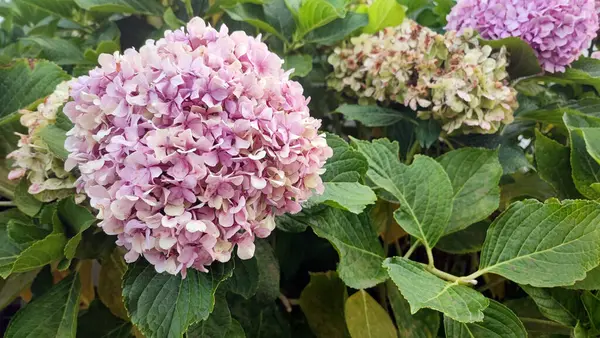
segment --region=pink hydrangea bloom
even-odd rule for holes
[[[254,239],[267,237],[275,227],[274,216],[287,212],[296,213],[315,190],[321,194],[324,188],[320,178],[325,161],[333,154],[323,135],[318,133],[321,122],[309,116],[308,102],[299,83],[289,80],[289,73],[281,68],[282,60],[257,38],[250,37],[240,30],[229,35],[225,25],[218,31],[197,17],[187,24],[187,30],[166,31],[164,38],[157,41],[150,40],[138,51],[130,49],[121,54],[99,56],[100,66],[72,82],[71,101],[63,109],[76,126],[69,132],[65,146],[70,153],[66,165],[69,170],[77,165],[81,173],[77,186],[89,196],[91,205],[98,210],[99,224],[107,234],[118,234],[117,244],[127,249],[126,260],[132,262],[143,256],[160,272],[185,275],[188,267],[203,271],[214,261],[228,261],[235,246],[240,259],[250,259],[254,253]]]
[[[595,0],[459,0],[448,16],[448,24],[445,29],[462,31],[466,28],[475,28],[484,38],[495,39],[510,37],[520,37],[531,45],[536,52],[543,68],[550,72],[561,72],[587,49],[595,36],[599,26]]]

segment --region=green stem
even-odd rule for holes
[[[411,246],[404,256],[404,258],[406,258],[408,259],[414,252],[418,247],[420,245],[420,241],[416,240]]]
[[[12,201],[0,201],[0,207],[8,207],[15,206],[14,202]]]
[[[435,275],[441,278],[455,283],[469,285],[476,285],[477,281],[475,280],[468,280],[464,277],[458,277],[440,270],[439,270],[433,266],[428,266],[427,265],[426,270]]]
[[[415,139],[415,141],[410,149],[408,155],[407,153],[405,164],[407,164],[407,165],[411,163],[415,154],[421,149],[420,144]]]
[[[432,251],[432,249],[427,246],[426,245],[426,249],[428,260],[428,266],[429,266],[435,269],[434,264],[434,259]]]
[[[444,138],[442,138],[442,140],[450,149],[451,150],[455,150],[454,146],[451,143],[448,139]]]

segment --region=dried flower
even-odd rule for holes
[[[188,267],[203,271],[214,261],[227,262],[236,245],[239,258],[246,259],[253,257],[255,237],[267,237],[275,227],[274,217],[285,212],[297,213],[315,189],[320,194],[324,189],[320,176],[325,160],[333,154],[322,135],[317,134],[321,122],[310,116],[301,85],[288,79],[290,72],[283,72],[281,59],[269,51],[264,43],[239,31],[229,34],[225,25],[218,32],[198,17],[187,23],[187,34],[183,29],[165,32],[165,37],[156,41],[150,40],[138,51],[130,49],[121,54],[99,56],[100,67],[73,81],[71,94],[74,100],[66,105],[64,111],[76,126],[68,134],[66,147],[70,154],[66,164],[68,168],[77,165],[82,173],[77,186],[88,194],[105,233],[118,235],[117,244],[127,248],[126,261],[133,262],[142,255],[160,272],[185,275]]]
[[[549,72],[562,72],[588,48],[591,41],[595,38],[599,27],[597,9],[595,4],[596,0],[532,0],[528,1],[518,0],[460,0],[453,8],[448,17],[447,29],[462,32],[468,28],[476,29],[484,38],[493,39],[498,39],[512,36],[521,38],[530,44],[536,52],[543,68]]]
[[[76,178],[64,169],[64,162],[53,154],[38,134],[43,128],[56,122],[57,115],[59,108],[63,106],[69,97],[69,87],[68,82],[63,82],[56,87],[55,91],[51,94],[39,105],[35,111],[21,110],[20,122],[28,131],[27,135],[19,134],[18,149],[10,153],[7,158],[14,160],[13,169],[9,173],[8,178],[13,180],[25,177],[31,182],[28,192],[41,201],[46,202],[72,195]]]
[[[513,111],[516,107],[516,91],[506,84],[507,74],[506,70],[507,62],[505,48],[494,54],[489,46],[479,46],[477,36],[471,31],[459,36],[452,32],[441,35],[410,20],[405,20],[400,26],[387,28],[373,35],[364,34],[351,39],[335,49],[327,60],[334,66],[334,71],[328,82],[329,86],[352,97],[357,97],[361,104],[398,102],[418,111],[417,116],[423,119],[433,118],[440,121],[446,133],[461,132],[494,133],[502,123],[510,123],[513,119]]]

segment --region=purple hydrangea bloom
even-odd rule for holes
[[[187,30],[166,31],[164,38],[157,41],[150,40],[138,51],[129,48],[122,54],[100,55],[99,67],[71,82],[71,100],[63,110],[76,126],[69,132],[65,147],[70,153],[66,165],[69,170],[77,165],[81,173],[77,186],[87,194],[104,231],[118,236],[117,244],[127,249],[126,261],[132,262],[143,256],[160,272],[185,275],[188,268],[204,271],[213,261],[228,262],[235,246],[240,259],[250,259],[254,253],[254,239],[268,236],[275,227],[275,216],[286,212],[295,213],[314,191],[322,193],[324,188],[320,177],[325,161],[333,154],[323,135],[318,133],[321,122],[309,116],[308,102],[299,83],[289,80],[290,71],[282,70],[282,60],[258,39],[239,31],[229,34],[225,25],[218,31],[197,17],[187,24]]]
[[[459,0],[448,16],[448,24],[445,29],[462,31],[467,28],[475,28],[484,38],[493,39],[499,39],[509,37],[520,37],[531,45],[537,54],[542,67],[549,72],[561,72],[588,48],[598,29],[598,17],[594,0]]]

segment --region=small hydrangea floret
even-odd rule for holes
[[[486,39],[499,39],[509,37],[519,37],[531,45],[535,51],[542,66],[547,72],[562,72],[588,48],[591,42],[596,36],[599,27],[596,0],[489,0],[485,1],[477,0],[460,0],[453,8],[447,18],[448,22],[446,29],[462,32],[466,29],[475,29]]]
[[[324,188],[320,177],[325,162],[332,154],[323,134],[318,133],[321,122],[309,116],[308,101],[300,84],[289,79],[290,72],[282,70],[282,60],[257,38],[250,37],[240,30],[229,34],[225,25],[218,31],[194,17],[184,29],[165,32],[165,37],[156,41],[150,40],[137,51],[129,48],[122,54],[100,55],[100,66],[72,82],[71,101],[63,109],[76,126],[68,134],[66,147],[70,154],[66,164],[68,169],[78,166],[81,173],[77,186],[89,196],[91,205],[98,210],[99,224],[106,233],[118,235],[117,244],[126,248],[125,261],[132,262],[143,256],[160,272],[185,275],[188,268],[204,271],[213,261],[225,262],[230,260],[234,247],[242,260],[254,256],[254,239],[267,237],[275,227],[275,216],[287,212],[296,213],[313,192],[322,193]]]
[[[472,30],[457,37],[456,32],[449,32],[444,35],[439,34],[410,20],[406,20],[399,26],[386,28],[374,35],[364,34],[352,38],[335,49],[328,59],[335,69],[327,82],[330,87],[358,100],[360,104],[372,104],[378,102],[382,104],[400,103],[418,111],[417,117],[439,120],[445,133],[495,133],[501,125],[513,122],[513,112],[517,105],[516,91],[507,84],[507,62],[506,51],[503,47],[495,53],[490,46],[480,46],[476,35]]]
[[[12,180],[27,179],[29,184],[28,192],[38,199],[44,202],[50,202],[56,199],[65,197],[73,194],[76,180],[75,176],[64,169],[64,161],[53,154],[40,136],[40,131],[46,127],[55,124],[59,110],[69,99],[69,86],[67,81],[58,85],[53,92],[40,103],[34,111],[20,110],[20,123],[27,128],[27,134],[19,134],[18,148],[6,156],[13,161],[13,168],[9,173],[8,178]],[[77,196],[79,201],[83,196]]]

